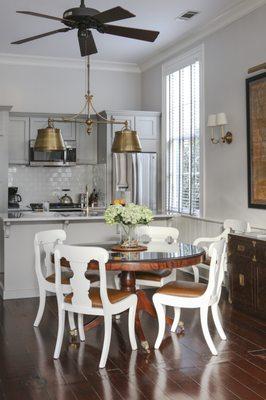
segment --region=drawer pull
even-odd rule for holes
[[[252,259],[253,262],[257,262],[256,255],[254,255]]]
[[[239,274],[239,285],[243,287],[245,286],[245,278],[243,274]]]
[[[245,246],[243,245],[238,244],[237,249],[239,252],[244,252],[245,250]]]

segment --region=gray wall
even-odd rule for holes
[[[85,72],[80,68],[73,68],[69,67],[29,65],[21,63],[22,65],[3,62],[1,57],[0,62],[0,105],[13,105],[12,111],[25,112],[38,112],[75,113],[80,111],[84,103],[84,97],[86,89],[85,80]],[[94,103],[98,111],[106,109],[129,109],[136,110],[140,109],[141,103],[141,91],[140,86],[141,74],[137,73],[106,70],[102,70],[93,69],[91,72],[91,91],[94,96]]]
[[[266,53],[266,6],[263,6],[252,13],[204,39],[205,55],[205,115],[207,120],[208,114],[226,111],[229,121],[229,129],[234,133],[234,142],[230,145],[213,145],[207,139],[204,151],[205,159],[205,179],[206,183],[205,196],[205,217],[220,220],[231,217],[247,219],[254,225],[266,227],[266,211],[253,209],[249,209],[247,205],[247,163],[246,130],[245,82],[248,68],[265,61]],[[142,73],[142,105],[144,110],[161,110],[161,64],[156,66]],[[207,129],[203,134],[207,136]],[[198,45],[199,41],[191,47]]]

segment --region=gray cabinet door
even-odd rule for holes
[[[75,134],[75,124],[72,122],[55,122],[54,124],[55,128],[61,129],[61,132],[64,140],[74,140],[76,139]],[[31,140],[36,139],[38,131],[38,129],[43,129],[47,127],[48,122],[48,118],[42,117],[31,117],[30,120],[30,138]]]
[[[11,116],[9,121],[8,138],[8,146],[9,160],[9,164],[29,164],[29,117],[15,117]]]
[[[137,131],[140,139],[147,139],[145,140],[155,139],[155,140],[159,139],[159,133],[160,125],[159,127],[160,118],[156,116],[136,116],[135,119],[135,128]]]
[[[94,124],[92,133],[89,136],[87,133],[87,128],[85,124],[81,123],[76,123],[76,129],[77,151],[77,164],[97,164],[97,128]]]

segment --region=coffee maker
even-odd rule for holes
[[[18,193],[17,195],[18,187],[8,187],[8,208],[18,208],[20,207],[19,204],[22,200],[21,196]]]

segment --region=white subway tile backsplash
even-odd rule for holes
[[[70,189],[70,194],[74,202],[79,202],[79,194],[85,192],[87,184],[91,193],[94,187],[99,193],[99,200],[101,204],[105,204],[106,190],[106,166],[102,164],[100,165],[85,165],[69,167],[39,167],[17,166],[10,166],[8,176],[8,186],[18,186],[18,192],[22,198],[21,206],[24,207],[31,203],[47,201],[52,202],[57,202],[59,196],[62,196],[62,189]]]

